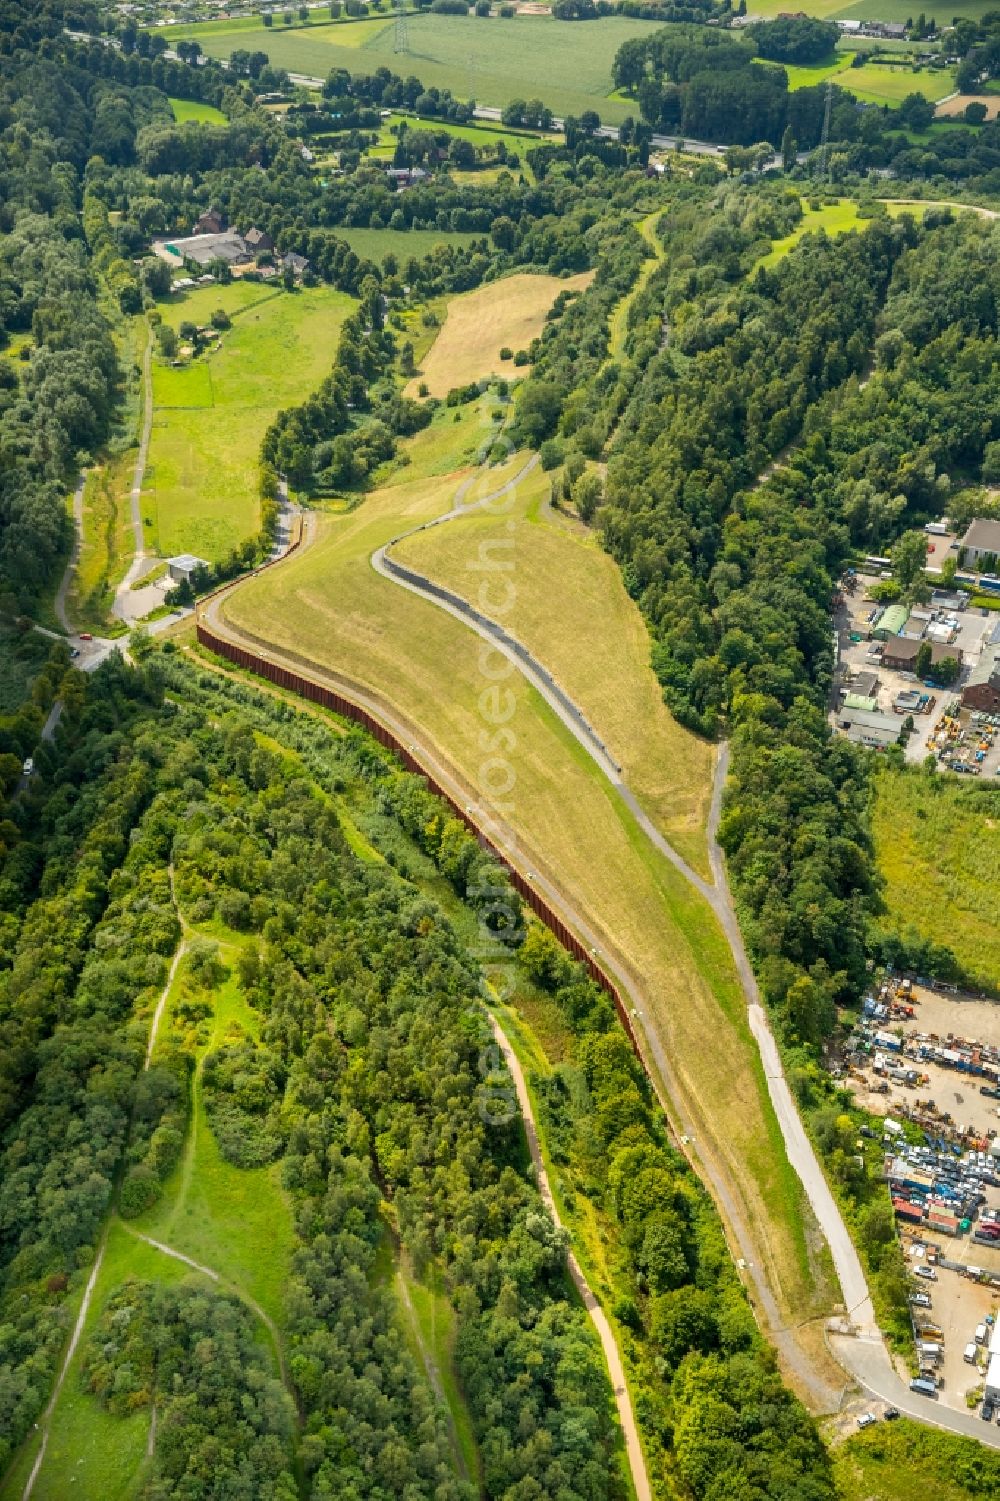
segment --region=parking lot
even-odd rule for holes
[[[859,1105],[883,1119],[884,1161],[904,1253],[912,1272],[914,1364],[936,1381],[938,1401],[959,1411],[969,1410],[967,1398],[981,1395],[987,1364],[991,1321],[1000,1316],[1000,1158],[991,1154],[991,1144],[1000,1131],[1000,1003],[888,978],[866,1001],[863,1015],[847,1043],[844,1059],[845,1082]],[[920,1343],[929,1347],[921,1360]]]
[[[870,688],[873,676],[877,683],[873,691],[880,713],[899,716],[901,731],[909,714],[914,722],[904,752],[908,762],[921,763],[930,752],[938,756],[941,769],[969,768],[966,774],[987,776],[1000,775],[1000,726],[993,726],[985,716],[973,716],[960,705],[961,686],[982,651],[984,639],[997,620],[996,612],[972,606],[959,610],[927,608],[936,617],[935,628],[946,621],[955,621],[948,647],[962,652],[962,673],[957,683],[944,689],[920,682],[915,673],[884,666],[886,643],[871,637],[877,607],[868,592],[878,579],[857,574],[853,593],[846,588],[834,612],[839,654],[834,710],[840,707],[846,693]],[[898,707],[899,696],[916,692],[924,703]]]

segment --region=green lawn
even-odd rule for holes
[[[787,64],[774,64],[774,66],[783,66],[787,75],[790,90],[814,86],[850,68],[852,53],[835,53],[821,63],[800,66]],[[839,78],[840,85],[847,87],[849,81]]]
[[[391,252],[402,264],[411,257],[422,258],[432,252],[437,245],[466,246],[483,236],[470,233],[432,230],[403,230],[338,227],[334,231],[337,237],[346,240],[359,257],[379,263]]]
[[[70,1494],[78,1501],[134,1501],[142,1478],[149,1423],[149,1410],[143,1409],[124,1419],[108,1414],[98,1401],[84,1390],[81,1383],[82,1358],[86,1343],[112,1290],[131,1277],[165,1283],[196,1275],[183,1265],[137,1240],[120,1221],[114,1220],[109,1229],[106,1253],[93,1295],[84,1332],[53,1415],[45,1457],[32,1493],[32,1501],[64,1501]],[[37,1439],[25,1443],[0,1490],[1,1501],[20,1501],[37,1449]]]
[[[254,1036],[259,1030],[259,1018],[247,1007],[235,978],[228,979],[215,994],[209,1037],[198,1049],[198,1065],[192,1091],[192,1110],[183,1158],[166,1184],[162,1200],[134,1223],[136,1229],[166,1243],[215,1270],[239,1291],[248,1293],[280,1327],[284,1317],[284,1295],[294,1236],[290,1207],[280,1184],[280,1168],[277,1164],[250,1169],[234,1166],[223,1158],[207,1120],[202,1100],[200,1067],[205,1054],[237,1029]],[[229,967],[235,964],[238,948],[222,943],[219,956]],[[169,1003],[171,1020],[183,987],[183,965]]]
[[[176,122],[181,123],[192,121],[200,123],[219,124],[228,124],[227,118],[222,112],[213,106],[205,103],[174,98],[168,98]]]
[[[153,373],[154,423],[142,503],[147,550],[166,556],[187,551],[216,562],[259,528],[258,468],[259,441],[278,410],[300,402],[317,387],[331,366],[340,327],[353,303],[347,295],[322,286],[288,294],[255,284],[235,282],[228,286],[211,285],[171,298],[161,307],[166,321],[177,328],[182,320],[205,323],[215,308],[223,307],[234,320],[217,350],[203,354],[182,370],[155,359]]]
[[[865,221],[859,220],[857,204],[852,200],[845,199],[832,204],[822,204],[820,208],[815,210],[811,208],[808,200],[802,200],[803,218],[790,235],[773,243],[770,252],[758,262],[757,266],[770,267],[776,264],[788,254],[806,234],[823,230],[830,236],[862,228]]]
[[[440,1288],[440,1276],[432,1270],[424,1280],[416,1279],[405,1255],[397,1259],[394,1289],[408,1343],[419,1367],[428,1371],[432,1388],[438,1388],[445,1401],[453,1451],[465,1478],[478,1484],[481,1476],[481,1465],[471,1416],[455,1370],[454,1353],[457,1320],[455,1312],[447,1296]]]
[[[989,785],[969,787],[952,775],[943,774],[932,780],[914,770],[899,772],[882,769],[875,781],[873,824],[879,868],[885,881],[884,898],[888,911],[881,921],[888,928],[903,932],[914,927],[921,936],[949,947],[972,978],[993,990],[1000,981],[1000,925],[996,922],[1000,900],[1000,792]]]
[[[124,1420],[110,1415],[81,1387],[82,1358],[87,1339],[113,1289],[129,1277],[165,1282],[201,1276],[180,1261],[140,1240],[135,1232],[150,1235],[220,1273],[221,1285],[254,1298],[280,1328],[294,1234],[290,1206],[280,1185],[278,1164],[246,1171],[223,1160],[203,1111],[198,1074],[192,1088],[192,1107],[184,1153],[157,1206],[134,1222],[111,1218],[105,1256],[91,1302],[85,1331],[52,1419],[46,1455],[33,1494],[35,1501],[63,1501],[69,1493],[79,1501],[130,1501],[140,1492],[150,1413],[145,1409]],[[254,1035],[260,1020],[247,1006],[235,980],[230,978],[214,993],[214,1012],[197,1050],[199,1063],[235,1024]],[[36,1449],[26,1444],[0,1493],[0,1501],[19,1501]],[[174,981],[160,1035],[165,1040],[173,1024],[175,1009],[186,988],[183,963]],[[219,956],[231,966],[238,955],[238,946],[222,941]],[[259,1338],[270,1345],[268,1332],[259,1325]],[[200,931],[224,934],[217,923]]]
[[[853,68],[837,80],[861,101],[893,106],[898,105],[909,94],[918,93],[936,103],[955,91],[955,69],[948,69],[915,71],[908,67],[892,67],[879,64],[867,64],[859,68]]]
[[[382,65],[401,75],[416,74],[426,86],[450,89],[455,96],[501,107],[513,98],[541,97],[559,114],[596,110],[612,124],[635,112],[635,103],[611,99],[611,67],[616,52],[625,39],[650,35],[658,23],[609,17],[588,25],[556,21],[549,17],[522,16],[509,20],[425,14],[408,18],[409,52],[394,51],[395,30],[392,21],[370,23],[377,29],[358,46],[345,46],[339,26],[272,30],[265,36],[256,24],[242,31],[203,33],[196,27],[177,27],[177,39],[196,36],[207,54],[224,58],[237,48],[261,48],[274,64],[294,72],[323,77],[335,66],[369,74]]]

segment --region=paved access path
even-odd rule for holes
[[[749,1025],[760,1052],[770,1096],[788,1153],[831,1251],[846,1310],[858,1335],[830,1341],[840,1362],[866,1390],[917,1417],[1000,1448],[1000,1431],[961,1413],[918,1401],[895,1373],[876,1321],[863,1268],[795,1105],[741,935],[717,834],[729,759],[728,746],[722,745],[716,768],[708,833],[712,882],[695,872],[656,828],[622,778],[621,769],[583,713],[543,665],[512,634],[474,609],[467,601],[392,560],[391,549],[409,533],[401,534],[372,554],[372,565],[380,574],[456,617],[508,657],[546,700],[621,797],[648,839],[710,905],[727,938],[746,998]],[[838,1408],[843,1394],[833,1389],[783,1319],[758,1250],[728,1178],[710,1153],[686,1140],[681,1147],[713,1192],[756,1295],[759,1318],[784,1362],[819,1411]],[[310,674],[334,687],[386,724],[405,743],[423,766],[485,827],[514,866],[524,859],[513,834],[471,800],[469,790],[433,746],[419,743],[419,732],[390,705],[341,674],[310,663]],[[672,1116],[687,1139],[696,1135],[675,1076],[657,1031],[643,1028],[644,1043],[670,1100]],[[533,884],[588,947],[599,948],[598,936],[557,887],[540,873],[532,872]],[[463,503],[475,476],[463,483],[449,512],[413,531],[444,524],[494,501],[529,472],[537,460],[533,456],[508,484],[468,505]],[[604,950],[601,961],[640,1020],[645,1000],[630,974]],[[257,651],[259,647],[220,615],[221,594],[210,601],[204,613],[215,631]],[[277,662],[288,655],[272,646],[261,654]],[[303,534],[303,548],[314,538],[312,517]]]
[[[637,1501],[653,1501],[636,1422],[618,1347],[608,1319],[588,1283],[571,1246],[566,1251],[568,1269],[600,1340],[611,1381]],[[514,1083],[540,1196],[557,1228],[561,1229],[562,1225],[543,1158],[529,1093],[519,1059],[495,1015],[489,1012],[489,1023]]]
[[[141,506],[141,499],[151,437],[153,414],[152,375],[152,334],[150,330],[144,348],[142,366],[143,411],[139,445],[134,468],[130,497],[131,524],[133,533],[133,559],[125,576],[117,589],[111,612],[120,619],[131,620],[132,616],[128,609],[128,596],[133,584],[141,575],[147,562]]]

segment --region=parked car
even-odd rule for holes
[[[922,1292],[915,1292],[909,1296],[909,1302],[916,1307],[929,1308],[932,1306],[932,1300],[929,1294]]]
[[[876,1423],[877,1419],[875,1414],[871,1412],[867,1412],[858,1417],[858,1425],[859,1429],[863,1429]]]
[[[986,1398],[983,1402],[980,1415],[983,1421],[991,1421],[994,1414],[994,1402],[990,1399]]]
[[[34,769],[34,765],[33,758],[29,757],[24,761],[22,771],[25,776],[32,776]]]
[[[919,1266],[915,1268],[915,1275],[926,1280],[937,1281],[937,1273],[934,1268],[927,1266]]]
[[[92,633],[88,632],[79,632],[79,639],[82,641],[92,641],[93,637]]]
[[[885,1421],[892,1421],[898,1419],[900,1416],[900,1410],[894,1407],[890,1407],[885,1410],[883,1416]]]

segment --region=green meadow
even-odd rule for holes
[[[165,556],[187,551],[215,562],[259,529],[258,455],[261,438],[277,411],[302,401],[330,370],[340,328],[353,302],[347,295],[324,286],[288,292],[235,281],[226,287],[215,284],[172,297],[160,307],[165,320],[177,329],[182,321],[206,324],[215,309],[223,308],[234,321],[217,345],[178,369],[158,358],[153,367],[154,425],[142,499],[142,510],[147,551]]]
[[[202,102],[173,98],[168,98],[176,123],[183,123],[193,121],[197,123],[226,124],[228,119],[222,112],[213,106]]]
[[[401,75],[416,74],[427,87],[449,88],[457,98],[474,98],[482,104],[502,106],[515,98],[542,97],[558,115],[595,109],[612,124],[635,112],[634,102],[608,98],[612,90],[611,68],[615,54],[624,40],[650,34],[657,23],[608,16],[592,25],[558,21],[546,16],[520,16],[510,19],[420,14],[407,18],[408,50],[396,52],[393,20],[365,22],[373,29],[355,45],[345,45],[342,25],[314,25],[265,29],[250,21],[242,30],[208,30],[196,25],[175,28],[179,38],[197,39],[209,56],[226,57],[239,47],[266,50],[273,64],[295,73],[324,78],[332,68],[344,68],[353,73],[372,73],[382,65]]]

